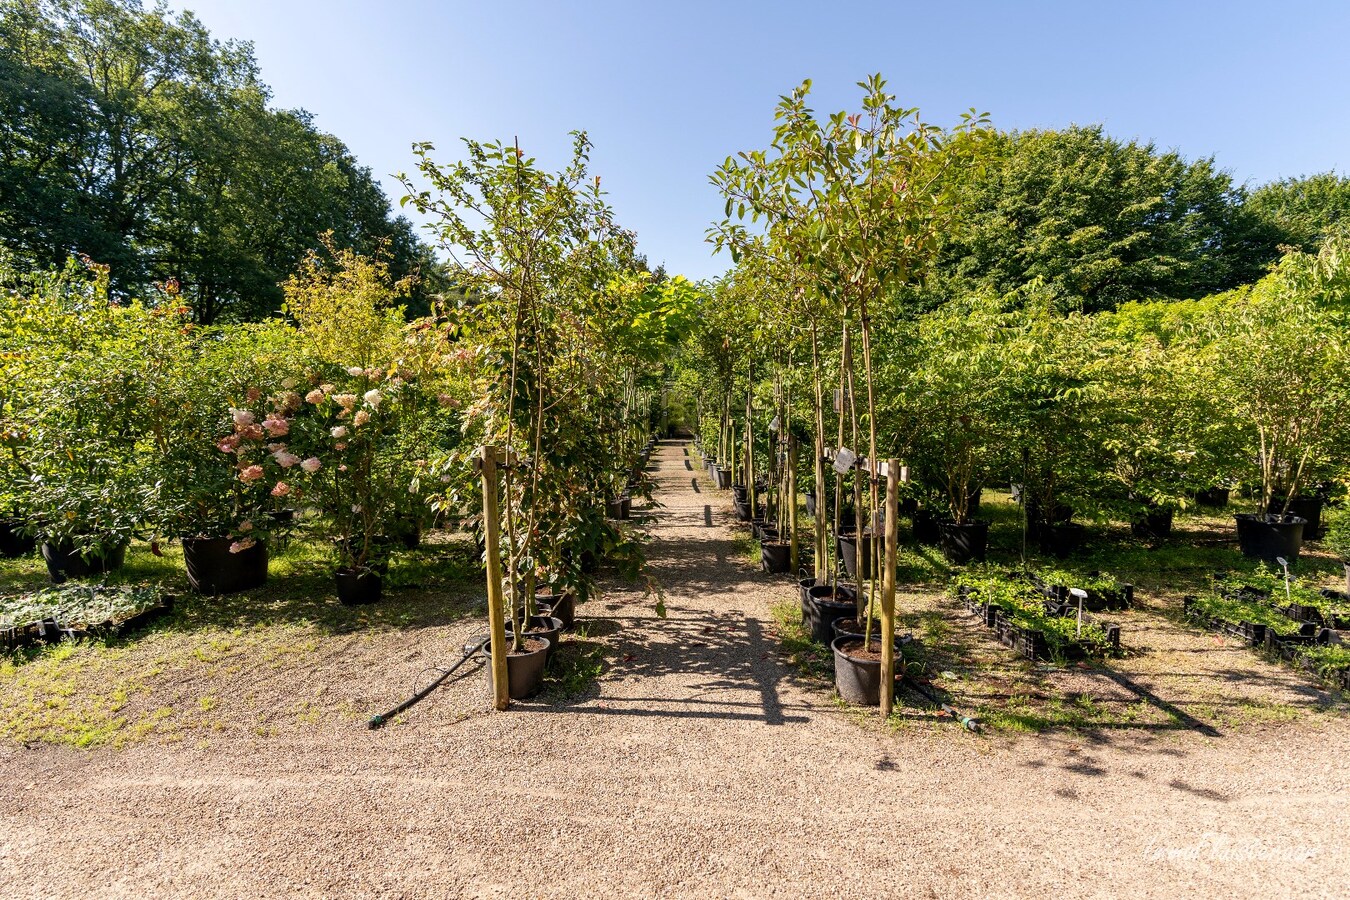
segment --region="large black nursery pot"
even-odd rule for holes
[[[848,576],[856,580],[865,580],[871,577],[872,551],[872,534],[865,531],[860,542],[855,532],[844,532],[836,536],[838,550]]]
[[[828,585],[820,585],[810,589],[811,607],[809,622],[813,640],[828,644],[833,638],[833,622],[837,619],[857,616],[857,590],[847,585],[838,585],[833,589]]]
[[[18,558],[26,556],[33,552],[37,544],[36,538],[24,536],[21,532],[22,523],[11,520],[0,520],[0,558]]]
[[[801,620],[804,625],[809,623],[811,616],[811,597],[810,590],[816,586],[816,579],[812,576],[803,577],[798,580],[800,605],[801,611]]]
[[[564,626],[562,620],[556,616],[542,615],[536,615],[528,618],[525,622],[525,637],[546,640],[549,644],[546,655],[546,662],[551,660],[560,641],[560,635]],[[508,620],[505,624],[507,638],[511,637],[513,629],[512,623]]]
[[[269,557],[266,543],[260,540],[252,546],[237,553],[230,553],[232,541],[228,538],[184,538],[182,542],[188,581],[194,592],[205,595],[229,594],[261,587],[267,581]]]
[[[831,643],[834,659],[836,689],[840,697],[848,703],[864,706],[875,706],[879,704],[881,675],[880,641],[874,640],[864,648],[862,638],[857,635],[846,634],[833,639]]]
[[[566,591],[560,595],[553,593],[536,593],[536,604],[541,608],[547,607],[552,615],[562,621],[564,629],[571,629],[575,623],[576,596],[572,591]]]
[[[125,561],[127,543],[102,547],[99,552],[83,553],[76,550],[71,543],[64,541],[53,543],[43,540],[41,549],[51,580],[58,585],[68,578],[77,578],[103,574],[121,568]]]
[[[725,490],[731,487],[731,473],[730,469],[718,467],[715,480],[716,486],[719,489]]]
[[[382,576],[376,572],[368,569],[340,568],[334,573],[338,597],[343,605],[363,605],[377,603],[382,597]]]
[[[912,514],[913,536],[915,542],[919,544],[930,545],[939,543],[940,537],[939,518],[933,511],[920,508],[916,508]]]
[[[791,546],[789,542],[765,542],[761,544],[761,560],[764,571],[769,574],[784,574],[790,572],[790,554]]]
[[[1038,541],[1042,550],[1058,558],[1065,558],[1077,552],[1083,545],[1086,539],[1086,528],[1081,524],[1069,522],[1042,524],[1039,530]]]
[[[973,521],[962,523],[948,521],[940,524],[940,548],[945,558],[954,565],[964,565],[974,561],[985,561],[987,551],[989,523],[985,521]]]
[[[542,684],[550,647],[550,643],[546,639],[530,638],[525,641],[523,650],[518,653],[507,652],[507,665],[508,695],[510,699],[527,699],[538,692]],[[483,650],[488,662],[484,667],[490,691],[494,689],[494,674],[491,662],[491,640],[489,640]]]
[[[1151,509],[1133,521],[1131,527],[1134,536],[1145,539],[1155,539],[1164,538],[1170,535],[1172,531],[1174,518],[1174,510],[1168,509]]]
[[[1196,493],[1196,500],[1198,504],[1209,507],[1222,508],[1228,506],[1230,495],[1230,489],[1222,487],[1211,487]]]
[[[608,518],[618,520],[627,520],[631,512],[631,497],[625,494],[616,500],[607,501],[606,514]]]
[[[1303,542],[1303,537],[1306,520],[1297,516],[1287,516],[1247,514],[1236,514],[1235,518],[1241,552],[1245,556],[1262,559],[1274,563],[1277,557],[1281,557],[1291,564],[1296,561]]]
[[[1296,496],[1288,501],[1284,511],[1288,514],[1305,519],[1306,523],[1303,530],[1303,540],[1317,540],[1321,534],[1321,521],[1324,502],[1323,498],[1318,496]]]

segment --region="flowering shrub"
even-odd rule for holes
[[[401,497],[414,488],[397,448],[396,435],[405,414],[416,402],[416,391],[402,378],[377,368],[350,367],[333,371],[305,395],[306,414],[295,418],[288,447],[273,456],[273,461],[294,464],[301,474],[296,486],[303,488],[307,502],[324,512],[318,527],[334,544],[340,569],[367,569],[383,561]]]
[[[206,330],[165,353],[150,369],[156,399],[148,416],[153,437],[155,489],[151,516],[158,535],[174,538],[232,538],[236,553],[267,537],[276,524],[275,512],[296,502],[295,472],[302,459],[287,447],[295,416],[304,411],[304,398],[296,389],[300,377],[286,372],[294,353],[294,333],[275,323],[267,325]]]

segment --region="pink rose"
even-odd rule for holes
[[[284,497],[290,494],[291,490],[290,486],[284,482],[278,482],[272,489],[270,493],[272,497]]]
[[[279,437],[287,435],[289,431],[290,423],[288,419],[276,417],[268,417],[263,423],[263,427],[267,432],[269,437]]]
[[[256,481],[262,477],[264,473],[261,465],[254,464],[243,468],[239,474],[239,480],[245,483],[251,483]]]
[[[304,460],[300,463],[301,469],[307,473],[312,474],[318,471],[322,465],[321,461],[316,457],[311,457]]]

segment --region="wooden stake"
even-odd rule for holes
[[[888,718],[892,709],[894,693],[894,629],[898,539],[898,489],[900,466],[899,460],[890,459],[886,482],[885,553],[882,599],[881,646],[881,680],[880,711],[883,719]]]
[[[505,607],[501,572],[497,465],[500,452],[496,448],[484,446],[479,448],[479,466],[482,477],[486,558],[485,563],[487,584],[491,661],[493,680],[494,705],[497,710],[507,710],[509,703]]]
[[[799,578],[799,545],[797,529],[797,508],[798,504],[797,487],[797,459],[798,455],[796,439],[789,433],[788,440],[788,467],[787,480],[788,526],[790,537],[790,566],[793,579]]]

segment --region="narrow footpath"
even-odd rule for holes
[[[641,589],[613,587],[577,612],[611,646],[613,663],[590,692],[567,704],[524,703],[501,715],[482,711],[487,697],[478,678],[462,689],[476,707],[461,717],[435,714],[454,694],[426,699],[402,724],[371,733],[358,723],[269,739],[230,738],[206,748],[158,744],[85,752],[56,748],[0,750],[0,895],[7,897],[656,897],[1246,896],[1339,895],[1350,856],[1350,812],[1343,772],[1350,735],[1341,721],[1320,732],[1274,725],[1215,738],[1184,732],[1117,732],[1096,736],[975,736],[941,724],[917,724],[894,733],[838,707],[822,686],[800,682],[778,648],[770,606],[796,597],[790,580],[763,575],[738,552],[728,493],[714,491],[685,442],[667,441],[653,457],[657,505],[634,510],[650,536],[648,573],[663,592],[667,618],[656,616],[656,598]],[[452,648],[463,631],[436,638]]]

